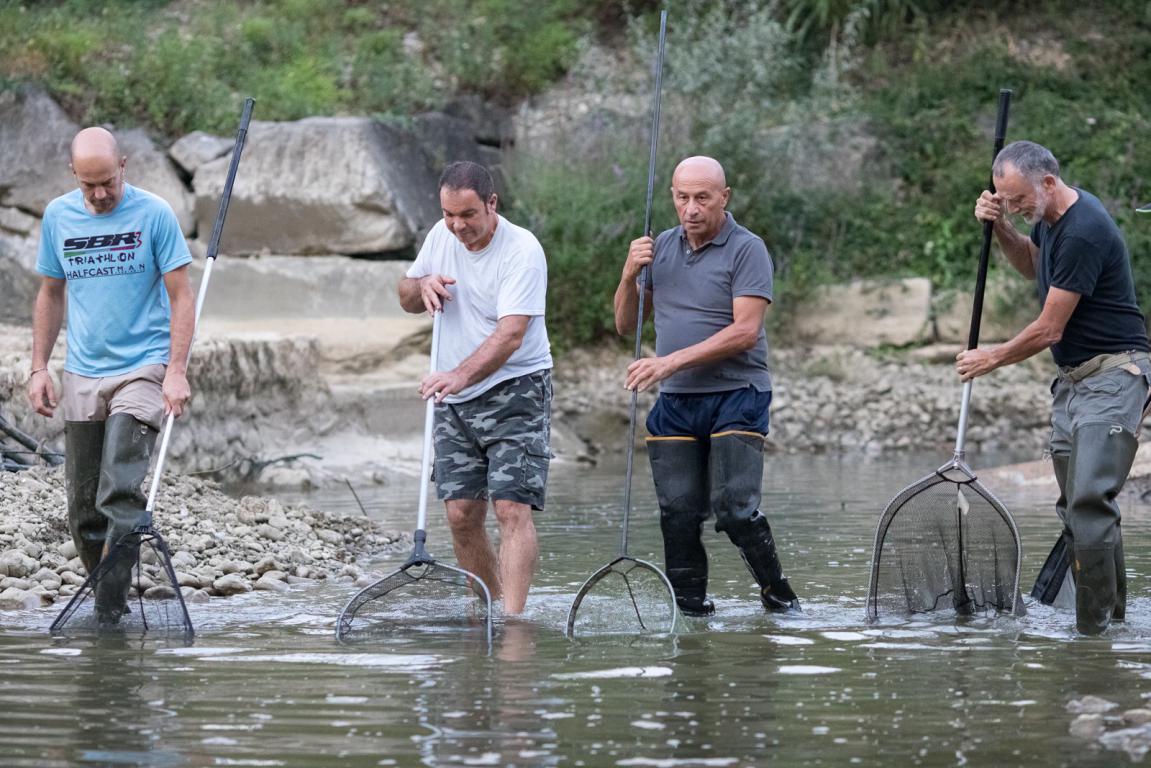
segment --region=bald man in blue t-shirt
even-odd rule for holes
[[[708,156],[684,159],[675,170],[671,189],[680,224],[652,238],[646,235],[632,241],[614,301],[616,329],[623,335],[636,329],[641,270],[647,266],[645,314],[655,311],[656,356],[637,359],[628,369],[625,387],[636,391],[660,384],[660,395],[647,420],[649,458],[660,507],[666,570],[680,608],[688,616],[714,613],[714,603],[707,598],[708,560],[701,538],[703,522],[714,513],[717,531],[725,532],[737,548],[760,587],[760,599],[766,611],[799,611],[799,601],[783,573],[770,525],[760,509],[764,443],[769,425],[769,408],[772,397],[764,319],[773,291],[773,265],[763,240],[739,225],[725,209],[730,196],[721,164]]]
[[[80,557],[90,574],[116,543],[143,521],[146,501],[141,491],[160,423],[168,412],[180,416],[190,395],[185,367],[194,327],[194,306],[187,272],[191,257],[172,208],[160,198],[124,182],[126,163],[112,134],[103,128],[85,128],[72,141],[70,167],[80,187],[52,201],[45,210],[37,266],[43,280],[34,307],[32,367],[26,395],[35,411],[50,418],[60,404],[64,419],[69,528]],[[96,616],[102,624],[116,624],[125,610],[131,563],[107,572],[96,588]],[[67,351],[59,404],[48,366],[50,356],[67,311]]]

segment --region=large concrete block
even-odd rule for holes
[[[308,118],[284,123],[253,121],[235,183],[221,247],[222,252],[244,254],[273,253],[294,255],[331,253],[356,254],[400,251],[414,246],[417,237],[440,217],[435,187],[437,181],[416,138],[366,117]],[[197,167],[194,179],[196,217],[205,240],[211,232],[232,153]]]

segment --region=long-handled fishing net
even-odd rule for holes
[[[96,630],[112,630],[125,633],[151,633],[192,639],[194,631],[166,542],[153,525],[155,504],[175,418],[171,412],[165,421],[160,448],[152,474],[151,484],[143,521],[112,545],[49,628],[51,633],[58,634]],[[208,248],[204,270],[196,302],[192,345],[195,335],[216,258],[233,187],[255,101],[248,97],[244,103],[238,131]],[[121,595],[126,591],[128,596],[122,615],[118,610],[109,613],[96,610],[98,604],[107,604],[109,595]],[[124,590],[125,580],[131,586]]]
[[[338,619],[336,634],[339,641],[367,640],[384,637],[398,631],[456,631],[461,628],[476,628],[484,632],[489,649],[492,641],[492,608],[490,591],[482,579],[469,571],[437,561],[426,550],[426,519],[433,447],[434,401],[429,397],[426,405],[419,501],[413,551],[406,562],[396,570],[361,590],[344,607]],[[434,312],[430,372],[437,371],[441,312]]]
[[[632,390],[626,456],[626,478],[620,548],[617,557],[591,575],[576,594],[568,615],[566,632],[568,636],[602,633],[669,633],[675,631],[678,615],[672,585],[662,570],[650,563],[627,555],[634,454],[638,391]],[[666,35],[667,11],[662,11],[656,67],[644,232],[650,236],[658,136],[663,63]],[[641,272],[638,284],[638,316],[635,335],[635,358],[640,359],[647,269],[646,265]]]
[[[949,609],[961,614],[1000,612],[1019,615],[1025,611],[1019,590],[1022,549],[1014,519],[1000,501],[980,483],[965,461],[965,441],[972,384],[970,379],[964,385],[955,450],[952,460],[899,493],[883,512],[876,531],[866,617],[873,622],[883,615],[905,615]],[[993,223],[985,221],[968,345],[968,350],[977,348]],[[1006,131],[1011,91],[1000,90],[993,159],[1002,148]],[[989,188],[994,191],[993,177]]]

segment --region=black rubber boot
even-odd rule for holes
[[[67,421],[65,425],[65,471],[67,498],[68,526],[78,554],[88,574],[92,573],[98,564],[102,554],[108,521],[96,510],[96,499],[101,467],[105,429],[105,423],[101,421]]]
[[[97,495],[97,509],[107,520],[104,557],[111,557],[96,585],[95,604],[98,621],[103,625],[115,625],[126,610],[126,602],[138,544],[124,538],[147,521],[146,500],[141,487],[149,468],[157,432],[128,414],[118,413],[109,416],[106,423],[102,467]]]
[[[1138,446],[1136,436],[1116,424],[1098,423],[1084,425],[1075,431],[1069,467],[1067,490],[1067,520],[1073,539],[1077,629],[1083,634],[1095,635],[1104,631],[1112,620],[1122,619],[1125,614],[1126,577],[1124,572],[1119,508],[1115,500],[1125,482]]]
[[[1046,605],[1054,605],[1060,608],[1073,608],[1075,599],[1073,578],[1067,578],[1072,566],[1073,539],[1070,531],[1067,527],[1067,485],[1070,455],[1066,453],[1052,453],[1053,469],[1060,493],[1055,505],[1057,515],[1064,528],[1044,563],[1031,590],[1031,596]]]
[[[647,448],[660,509],[660,521],[664,544],[666,574],[673,587],[678,607],[685,615],[704,616],[714,613],[714,604],[706,597],[708,578],[708,558],[701,539],[703,523],[708,515],[706,449],[695,439],[657,439],[647,440]]]
[[[725,532],[740,551],[745,563],[760,586],[761,601],[765,609],[772,612],[800,611],[799,600],[783,573],[770,526],[760,509],[763,462],[763,437],[736,432],[712,437],[709,461],[710,500],[717,517],[716,530]]]

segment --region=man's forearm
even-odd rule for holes
[[[501,320],[497,327],[473,353],[465,358],[454,370],[464,376],[467,386],[471,386],[495,372],[508,361],[513,353],[521,346],[526,325],[526,321],[521,329],[512,324],[506,324]]]
[[[635,278],[628,278],[624,276],[618,286],[613,301],[616,330],[621,336],[635,332],[638,305],[638,292],[639,288]]]
[[[702,341],[674,352],[667,356],[677,370],[715,363],[746,351],[754,347],[758,339],[759,326],[753,328],[732,324]]]
[[[1029,279],[1034,279],[1036,275],[1033,247],[1030,238],[1024,235],[1005,219],[1001,219],[994,224],[994,231],[1001,250],[1008,261],[1020,274]]]
[[[401,307],[408,313],[417,314],[424,312],[425,308],[420,290],[419,278],[404,277],[400,281],[398,287],[398,294]]]
[[[170,297],[171,304],[169,370],[179,373],[186,373],[190,350],[195,328],[195,317],[194,304],[189,293]]]
[[[33,315],[33,333],[32,370],[47,368],[51,353],[62,325],[65,305],[62,293],[42,286],[35,301]]]

